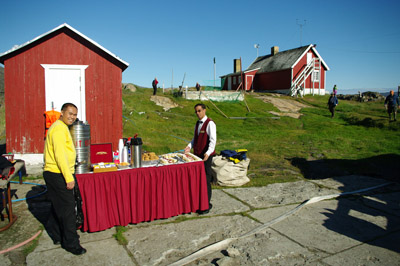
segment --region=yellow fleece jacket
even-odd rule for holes
[[[73,174],[75,173],[76,151],[70,132],[67,125],[61,120],[57,120],[57,121],[53,123],[48,132],[45,143],[44,156],[44,171],[49,171],[55,173],[60,173],[64,176],[66,183],[68,183],[74,180]]]

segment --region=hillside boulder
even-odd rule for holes
[[[122,88],[125,90],[128,90],[132,92],[136,92],[136,88],[134,84],[130,83],[126,84],[122,84]]]

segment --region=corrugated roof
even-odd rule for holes
[[[0,63],[4,64],[5,59],[10,57],[12,53],[16,52],[27,46],[32,44],[53,33],[64,28],[66,28],[70,30],[87,41],[89,42],[103,51],[113,58],[120,62],[121,63],[125,66],[123,70],[127,68],[130,64],[126,62],[100,45],[96,42],[89,38],[72,27],[66,23],[65,23],[49,31],[39,36],[30,41],[27,42],[21,45],[17,45],[13,47],[9,50],[1,54],[0,55]]]
[[[255,59],[251,65],[246,69],[249,70],[259,68],[261,69],[257,73],[272,72],[292,68],[298,61],[309,49],[313,49],[313,50],[317,55],[320,59],[323,65],[324,65],[328,71],[329,69],[328,67],[319,55],[314,46],[310,44],[310,45],[284,51],[279,52],[275,55],[271,55],[261,56]]]

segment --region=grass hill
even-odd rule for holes
[[[245,186],[262,186],[269,183],[299,180],[305,178],[323,178],[355,174],[372,176],[399,181],[400,163],[400,121],[389,123],[382,102],[358,102],[341,100],[337,108],[337,115],[332,120],[326,104],[329,96],[308,96],[297,99],[285,96],[278,97],[286,101],[296,100],[308,106],[300,111],[303,115],[298,119],[283,116],[279,117],[269,111],[279,111],[276,107],[259,99],[260,94],[246,95],[246,101],[251,112],[248,112],[245,102],[230,102],[218,103],[204,102],[207,106],[207,115],[217,123],[217,153],[225,149],[248,149],[248,156],[251,160],[249,174],[251,181]],[[137,133],[143,140],[145,150],[162,154],[182,150],[192,138],[196,118],[193,107],[198,102],[174,97],[170,91],[163,94],[160,89],[158,94],[169,98],[180,106],[167,111],[150,100],[153,90],[136,86],[136,92],[123,89],[123,131],[124,137],[131,137]],[[0,108],[0,141],[4,140],[5,117],[4,104]],[[221,112],[230,117],[241,117],[245,119],[227,119]]]
[[[389,123],[382,102],[371,102],[363,103],[348,101],[342,101],[338,104],[336,117],[331,120],[327,105],[328,96],[307,96],[297,100],[310,107],[301,110],[302,116],[298,119],[287,117],[278,118],[268,111],[279,111],[272,105],[257,98],[258,94],[246,95],[246,100],[251,112],[248,111],[244,102],[216,103],[217,108],[209,102],[204,102],[207,106],[207,115],[217,123],[217,152],[226,149],[248,148],[248,157],[252,160],[249,172],[251,179],[250,186],[256,186],[276,182],[290,181],[303,178],[323,178],[350,174],[367,175],[391,179],[396,179],[395,169],[399,173],[398,161],[400,157],[400,122]],[[137,87],[137,92],[123,91],[124,105],[124,137],[132,137],[137,132],[143,140],[145,150],[161,154],[181,150],[192,137],[196,118],[193,107],[197,102],[173,97],[170,93],[163,95],[178,103],[179,107],[164,111],[162,107],[155,105],[150,99],[152,93],[151,89]],[[231,117],[242,117],[247,119],[226,119],[218,109]],[[290,97],[281,96],[281,99],[294,100]]]

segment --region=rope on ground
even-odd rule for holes
[[[225,118],[229,118],[226,114],[221,111],[211,100],[207,95],[204,95],[214,106],[218,111],[222,113],[222,114]]]
[[[30,238],[14,246],[4,250],[1,250],[0,253],[1,254],[11,251],[24,245],[35,239],[35,238],[41,234],[42,230],[39,230],[37,233]]]
[[[27,182],[23,182],[23,184],[37,185],[42,187],[46,189],[42,192],[38,194],[25,198],[18,199],[12,200],[13,203],[16,202],[25,200],[30,199],[41,196],[42,195],[47,192],[47,186],[42,184]],[[19,182],[15,181],[10,181],[10,183],[15,183],[19,184]]]
[[[231,242],[256,234],[256,233],[266,229],[271,226],[283,220],[298,211],[306,205],[329,199],[336,198],[342,196],[360,193],[372,190],[386,186],[393,183],[387,183],[379,185],[373,187],[362,189],[350,192],[346,192],[334,194],[323,196],[317,196],[305,201],[293,209],[270,221],[261,225],[258,227],[242,235],[237,237],[229,238],[223,240],[212,244],[197,251],[188,256],[181,259],[171,264],[171,266],[185,265],[198,259],[213,252],[218,251],[222,249],[227,247]]]

